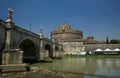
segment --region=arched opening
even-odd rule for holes
[[[53,56],[53,52],[52,54],[51,48],[49,44],[46,44],[45,46],[45,50],[48,50],[49,54],[49,57],[52,58]]]
[[[23,52],[23,62],[26,63],[33,63],[37,62],[36,57],[36,50],[35,45],[32,40],[27,39],[23,41],[22,42],[19,46],[20,50],[21,48]]]
[[[55,45],[55,50],[58,51],[60,49],[56,46]]]

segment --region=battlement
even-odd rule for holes
[[[68,32],[78,34],[82,35],[84,33],[82,31],[78,30],[71,30]]]
[[[84,33],[82,31],[78,30],[70,30],[68,31],[61,32],[59,31],[55,31],[51,32],[51,35],[59,34],[66,33],[70,33],[82,35]]]

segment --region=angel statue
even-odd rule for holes
[[[11,17],[14,11],[13,9],[9,8],[8,9],[8,16]]]
[[[13,9],[8,8],[8,16],[6,22],[12,22],[12,15],[14,11]]]

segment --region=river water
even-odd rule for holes
[[[120,57],[84,57],[78,56],[80,57],[75,56],[77,57],[63,57],[63,59],[57,59],[52,61],[54,62],[50,63],[40,63],[32,65],[33,66],[38,66],[39,68],[52,70],[59,71],[70,72],[74,73],[78,73],[82,74],[80,73],[87,75],[103,76],[115,77],[120,77]],[[85,75],[84,78],[86,77],[87,78]]]

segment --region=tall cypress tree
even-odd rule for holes
[[[107,36],[106,40],[106,44],[109,44],[109,40]]]

